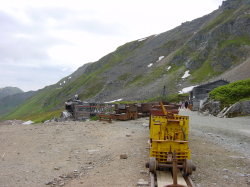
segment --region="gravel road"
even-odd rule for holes
[[[226,118],[220,118],[212,116],[204,116],[196,112],[192,112],[188,110],[181,110],[180,114],[190,116],[190,131],[197,135],[202,136],[208,139],[217,144],[219,144],[229,149],[242,153],[245,157],[250,158],[250,116],[246,117]]]
[[[181,110],[180,114],[190,116],[190,147],[192,151],[192,159],[197,167],[197,171],[193,173],[192,178],[194,180],[198,187],[236,187],[240,186],[245,187],[250,187],[250,117],[228,118],[219,118],[211,116],[206,116],[200,115],[196,112],[192,112],[188,110]]]

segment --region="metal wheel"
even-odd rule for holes
[[[193,164],[191,160],[186,160],[184,164],[184,166],[183,171],[185,176],[188,176],[192,174],[192,172],[196,170],[196,168],[194,164]]]
[[[155,157],[150,157],[149,164],[149,171],[153,173],[156,173],[157,163],[157,162]]]

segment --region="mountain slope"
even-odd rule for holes
[[[71,75],[66,77],[55,84],[40,90],[33,97],[28,100],[14,112],[6,118],[12,118],[22,116],[26,116],[58,109],[62,107],[65,100],[77,93],[82,100],[101,102],[122,98],[125,100],[140,100],[159,95],[162,91],[163,86],[166,85],[168,94],[175,93],[185,87],[203,82],[216,77],[235,68],[250,57],[250,2],[247,0],[229,0],[224,2],[219,9],[207,15],[190,22],[186,22],[179,26],[169,31],[158,35],[154,35],[138,40],[127,43],[117,48],[117,50],[105,56],[96,62],[87,64],[81,67]]]
[[[34,95],[35,95],[36,92],[32,91],[28,91],[30,92],[24,92],[11,95],[9,95],[5,97],[0,99],[0,115],[6,114],[13,110],[14,109],[18,106],[22,104],[28,99]]]

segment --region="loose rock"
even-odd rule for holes
[[[128,158],[127,154],[121,154],[120,157],[120,159],[127,159]]]
[[[137,183],[137,186],[148,186],[149,184],[149,182],[144,180],[145,179],[139,179]]]

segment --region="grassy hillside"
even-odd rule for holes
[[[134,49],[139,47],[142,43],[138,44],[138,42],[130,42],[120,47],[114,52],[109,54],[93,64],[93,65],[86,69],[86,72],[78,77],[72,82],[68,82],[61,87],[59,83],[64,81],[60,80],[57,84],[46,87],[38,91],[36,95],[29,99],[23,104],[19,107],[13,112],[1,118],[4,119],[12,119],[16,118],[21,119],[32,119],[38,116],[44,116],[42,118],[46,119],[45,115],[49,117],[53,115],[55,110],[61,111],[64,107],[64,102],[69,98],[73,96],[78,93],[81,99],[87,99],[95,95],[103,88],[106,78],[102,74],[112,67],[121,62],[125,58],[133,53]]]

